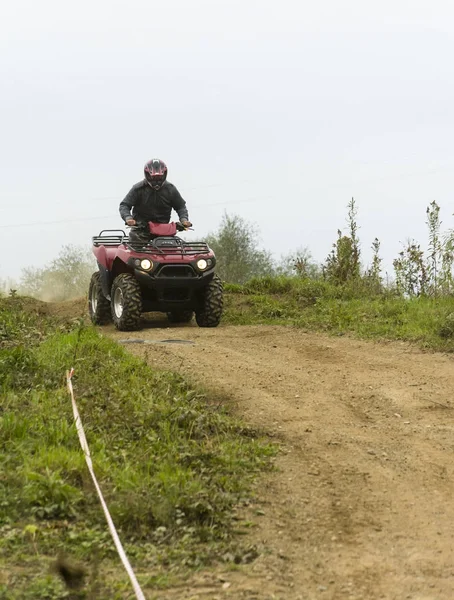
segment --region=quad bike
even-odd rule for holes
[[[223,309],[223,289],[221,280],[215,273],[216,258],[213,252],[205,242],[187,242],[176,235],[177,230],[182,231],[186,229],[179,223],[160,224],[149,222],[148,226],[151,240],[140,243],[132,242],[123,230],[102,230],[98,236],[93,237],[93,251],[98,264],[98,271],[93,274],[90,283],[88,297],[89,311],[92,322],[100,326],[113,321],[118,330],[134,330],[139,328],[142,312],[165,312],[171,323],[186,323],[191,321],[194,313],[199,327],[215,327],[219,325]]]

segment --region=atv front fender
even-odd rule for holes
[[[100,279],[102,291],[105,297],[109,300],[111,299],[110,293],[112,285],[113,279],[112,274],[106,267],[102,265],[98,262],[98,267],[100,274]]]

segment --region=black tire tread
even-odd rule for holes
[[[196,311],[196,321],[199,327],[216,327],[219,325],[223,311],[223,285],[221,280],[218,275],[214,275],[213,279],[209,283],[203,291],[204,295],[203,297],[202,308]]]
[[[128,273],[122,273],[115,278],[112,287],[111,296],[112,300],[111,305],[111,313],[116,329],[123,331],[130,331],[137,330],[140,325],[142,310],[142,297],[140,285],[132,274]],[[118,287],[122,287],[124,305],[122,317],[118,318],[115,313],[113,303],[115,291]]]
[[[112,322],[110,301],[103,294],[101,283],[101,273],[98,271],[93,273],[90,281],[88,293],[88,307],[91,320],[94,325],[105,325]],[[97,286],[97,308],[95,313],[93,310],[91,300],[92,292],[94,286]]]

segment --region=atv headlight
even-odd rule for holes
[[[208,265],[207,261],[205,259],[201,259],[197,261],[197,268],[201,271],[203,271],[207,269]]]
[[[140,267],[144,270],[148,271],[149,270],[152,268],[153,264],[149,259],[142,259],[140,263]]]

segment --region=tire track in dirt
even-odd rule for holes
[[[185,588],[161,593],[163,598],[206,598],[308,599],[317,598],[446,600],[454,597],[454,485],[453,481],[454,419],[454,359],[450,356],[423,353],[404,343],[376,343],[304,333],[299,329],[269,326],[239,327],[226,326],[215,329],[201,329],[191,326],[164,328],[165,321],[156,321],[142,331],[128,334],[108,328],[102,330],[116,340],[138,338],[153,341],[168,339],[192,340],[195,344],[130,344],[127,349],[146,358],[155,367],[179,371],[192,381],[224,395],[246,421],[271,433],[282,447],[275,472],[264,477],[257,489],[258,505],[264,515],[251,517],[257,525],[249,535],[261,552],[259,559],[235,572],[211,571],[197,575]],[[222,578],[232,584],[223,590]]]

